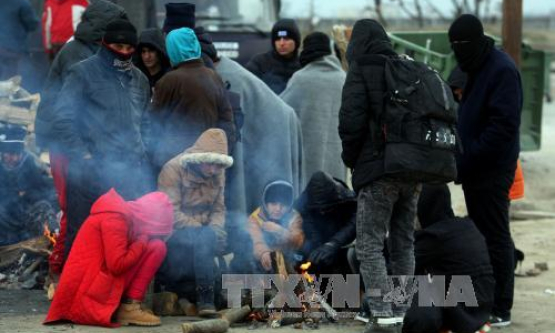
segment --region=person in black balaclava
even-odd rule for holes
[[[127,200],[132,200],[155,189],[154,179],[148,179],[143,133],[149,132],[143,123],[150,100],[150,88],[146,77],[133,65],[132,56],[138,41],[136,29],[128,20],[118,19],[108,23],[98,52],[89,58],[74,65],[65,81],[56,104],[54,126],[58,140],[69,158],[67,185],[67,200],[68,216],[66,245],[65,252],[69,253],[74,238],[83,222],[89,214],[92,204],[112,187]]]
[[[298,56],[298,52],[301,40],[301,35],[298,27],[295,21],[291,19],[282,19],[274,24],[271,34],[272,42],[272,50],[265,53],[259,54],[253,57],[245,67],[268,85],[276,94],[280,94],[285,88],[288,81],[295,72],[301,68]]]
[[[411,307],[406,314],[403,325],[403,333],[424,333],[446,331],[451,331],[463,333],[475,333],[488,322],[493,302],[493,273],[484,237],[469,218],[456,218],[451,207],[450,191],[447,185],[424,185],[418,203],[418,218],[422,229],[415,233],[415,246],[416,276],[445,276],[446,285],[445,290],[449,290],[451,276],[470,276],[474,293],[479,306],[468,307],[461,303],[454,307],[419,306],[417,294]]]
[[[494,47],[491,38],[485,36],[481,22],[473,15],[465,14],[454,21],[449,30],[449,38],[459,66],[468,76],[459,109],[458,130],[462,145],[457,156],[458,183],[462,184],[467,208],[469,215],[485,238],[487,243],[495,278],[495,300],[491,322],[493,326],[506,326],[510,324],[514,289],[514,247],[509,226],[509,190],[513,181],[520,148],[519,141],[519,129],[523,98],[521,78],[518,70],[510,56]]]

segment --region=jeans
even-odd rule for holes
[[[393,291],[393,282],[388,278],[385,258],[383,251],[386,240],[386,236],[389,232],[388,246],[390,253],[391,271],[394,276],[414,275],[414,256],[413,237],[417,202],[420,189],[420,185],[415,183],[408,183],[388,178],[383,178],[369,184],[359,192],[356,228],[357,235],[356,246],[356,254],[360,264],[360,270],[366,289],[366,298],[372,317],[392,317],[394,312],[404,312],[408,306],[397,306],[385,301],[384,297]]]
[[[197,287],[201,287],[214,286],[215,280],[215,266],[214,259],[216,255],[216,235],[210,226],[204,226],[200,227],[188,227],[176,230],[167,242],[168,252],[164,263],[160,271],[160,279],[162,283],[166,285],[167,290],[175,292],[181,296],[188,292],[186,284],[189,280],[194,280]]]
[[[478,182],[470,183],[463,183],[463,189],[467,208],[469,216],[485,238],[495,278],[495,286],[493,314],[504,318],[509,317],[513,305],[514,287],[514,246],[509,225],[509,198],[508,194],[514,178],[514,170],[493,175]]]

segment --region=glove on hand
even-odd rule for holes
[[[334,260],[339,248],[335,243],[331,242],[327,242],[311,252],[309,256],[309,260],[316,265],[328,266],[333,264]]]

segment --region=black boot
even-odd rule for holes
[[[216,317],[217,314],[214,303],[214,286],[197,286],[196,290],[197,294],[197,302],[198,316],[208,318]]]

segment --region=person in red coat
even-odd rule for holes
[[[126,201],[112,188],[94,203],[89,216],[78,233],[66,263],[52,303],[44,324],[65,320],[78,324],[112,327],[122,325],[156,326],[162,324],[159,318],[141,309],[141,304],[149,284],[166,256],[165,239],[170,235],[173,225],[173,207],[167,195],[161,192],[150,193],[134,201]]]
[[[88,0],[46,0],[44,3],[44,8],[42,16],[42,31],[43,45],[46,52],[49,56],[51,63],[57,54],[68,40],[73,36],[77,26],[80,23],[82,15],[88,5]]]

